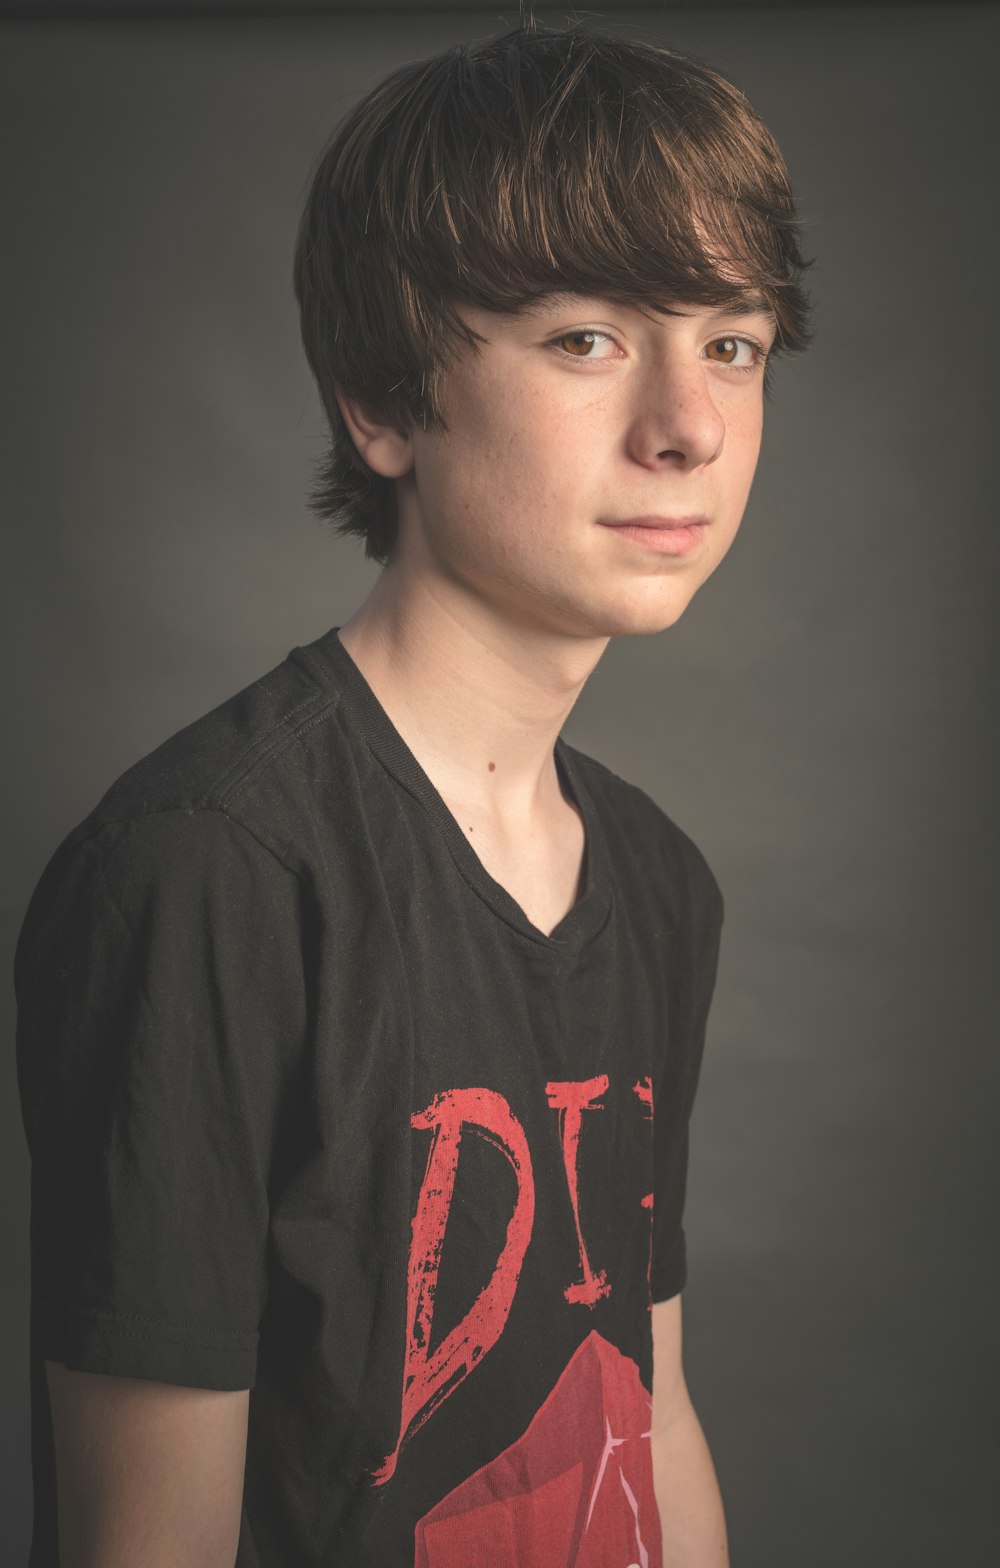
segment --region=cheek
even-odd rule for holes
[[[488,418],[478,417],[463,448],[461,486],[468,505],[474,505],[482,517],[495,519],[506,537],[525,534],[537,539],[540,523],[558,524],[576,495],[586,494],[590,471],[598,471],[600,444],[587,430],[584,419],[572,420],[552,409],[551,400],[527,396],[515,404],[508,396],[506,406],[497,403],[488,412]]]
[[[752,479],[759,457],[762,433],[762,415],[760,410],[742,413],[728,423],[726,439],[734,481],[738,478],[740,483],[748,487]]]
[[[755,458],[760,446],[763,426],[763,395],[760,386],[748,407],[744,409],[738,423],[742,444]]]

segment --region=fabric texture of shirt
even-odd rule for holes
[[[487,869],[332,628],[124,772],[50,858],[28,905],[15,957],[18,1083],[31,1163],[31,1365],[34,1532],[29,1568],[58,1564],[53,1445],[44,1358],[80,1370],[251,1394],[238,1568],[460,1568],[471,1562],[541,1568],[658,1568],[661,1552],[650,1461],[651,1305],[683,1290],[688,1136],[718,958],[723,906],[717,882],[698,848],[648,795],[558,738],[553,749],[562,786],[582,814],[587,844],[579,900],[549,935],[542,932]]]

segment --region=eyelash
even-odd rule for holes
[[[749,375],[754,373],[763,366],[768,356],[768,351],[756,340],[742,334],[726,333],[710,341],[714,343],[729,340],[746,344],[754,350],[755,358],[752,364],[745,366],[727,365],[721,362],[711,362],[721,364],[721,368],[730,370],[737,374]],[[562,341],[570,336],[591,335],[616,343],[616,339],[610,334],[599,329],[585,327],[561,333],[547,344],[562,357],[584,363],[590,362],[599,363],[600,361],[590,361],[590,356],[572,355],[559,347]]]

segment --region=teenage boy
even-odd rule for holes
[[[356,105],[319,161],[302,219],[294,265],[303,336],[334,438],[312,503],[383,565],[374,589],[355,614],[158,748],[121,777],[54,854],[32,898],[17,951],[19,1083],[32,1163],[33,1566],[202,1564],[302,1568],[488,1565],[719,1568],[728,1556],[720,1488],[681,1368],[688,1136],[721,937],[722,895],[700,851],[651,798],[561,740],[562,725],[609,640],[671,627],[732,544],[759,456],[766,361],[807,341],[794,209],[779,149],[741,95],[708,67],[651,44],[539,27],[402,67]]]

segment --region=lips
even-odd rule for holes
[[[647,552],[654,552],[661,556],[682,558],[698,552],[706,532],[709,519],[703,514],[674,517],[647,515],[635,518],[603,523],[606,528],[618,534],[620,540]]]
[[[601,520],[604,526],[617,527],[640,527],[654,529],[674,529],[707,524],[709,520],[705,514],[694,514],[677,517],[661,516],[650,514],[617,520]]]

